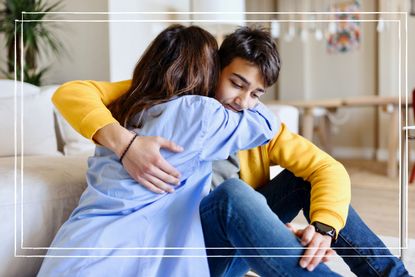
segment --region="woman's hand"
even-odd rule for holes
[[[307,268],[308,271],[312,271],[321,262],[327,262],[331,256],[335,254],[334,250],[330,248],[332,239],[331,236],[323,235],[315,231],[315,227],[312,225],[308,225],[306,228],[298,230],[291,224],[287,222],[286,226],[300,239],[301,243],[304,247],[307,247],[305,252],[299,262],[302,268]]]
[[[160,153],[160,149],[164,148],[173,152],[179,152],[183,151],[182,147],[161,137],[139,137],[135,139],[126,153],[122,161],[124,167],[131,177],[148,189],[156,193],[174,192],[173,186],[179,184],[180,173],[163,158]],[[122,154],[134,136],[131,132],[118,124],[110,124],[100,129],[93,137],[95,141],[116,153],[119,158]]]

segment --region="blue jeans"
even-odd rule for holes
[[[291,221],[301,210],[309,222],[310,192],[310,184],[302,179],[294,176],[291,172],[284,170],[266,186],[262,188],[257,192],[240,180],[236,179],[227,180],[202,200],[200,207],[200,212],[207,250],[210,271],[212,276],[241,276],[251,268],[262,276],[338,276],[322,263],[311,272],[299,266],[299,257],[304,251],[296,237],[286,228],[284,224]],[[402,262],[391,254],[382,242],[364,223],[352,207],[350,207],[346,226],[340,231],[338,239],[332,246],[357,276],[409,276]],[[297,249],[269,249],[273,247],[293,247]],[[360,247],[384,247],[384,249],[366,249]],[[385,257],[366,257],[375,255]]]

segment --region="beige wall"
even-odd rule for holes
[[[289,100],[298,99],[302,100],[331,99],[374,95],[378,93],[377,72],[377,40],[376,23],[362,22],[361,27],[362,39],[359,49],[352,52],[340,54],[328,54],[325,41],[318,41],[309,38],[306,43],[302,42],[297,34],[296,38],[289,43],[280,38],[280,48],[283,59],[283,68],[280,83],[280,98]],[[358,156],[369,158],[375,154],[376,134],[376,110],[372,108],[349,108],[340,110],[338,114],[339,119],[347,118],[346,123],[333,129],[332,137],[335,155],[346,157]],[[376,1],[361,1],[361,11],[376,11]],[[386,68],[380,68],[381,76],[379,83],[394,83],[393,76],[384,72]],[[289,11],[293,9],[293,5],[287,0],[279,0],[279,11]],[[398,63],[390,56],[394,54],[389,46],[387,55],[391,59],[387,65],[391,66]],[[387,41],[392,44],[397,41],[396,31],[390,35]],[[385,131],[381,130],[379,143],[382,148],[386,147],[386,143],[382,137]],[[387,117],[380,115],[381,127],[386,128]],[[301,6],[297,1],[296,10],[308,11],[311,7]],[[362,19],[376,19],[372,16],[362,16]],[[389,89],[390,95],[398,95],[393,90]],[[326,11],[326,7],[320,10]]]
[[[51,65],[49,72],[44,76],[43,85],[56,84],[75,79],[90,79],[107,80],[109,77],[108,36],[108,28],[107,23],[81,23],[59,22],[44,22],[53,28],[58,37],[63,43],[68,51],[67,55],[62,54],[58,57],[52,56],[45,56],[39,61],[40,66]],[[64,0],[61,11],[65,12],[82,11],[107,11],[107,0],[90,0],[86,1],[78,0]],[[99,19],[95,16],[58,15],[53,19]],[[1,44],[0,53],[0,60],[3,67],[6,56],[6,51]],[[47,3],[54,3],[57,1],[47,0]]]
[[[415,85],[415,52],[411,49],[415,49],[415,39],[414,35],[415,29],[415,16],[408,16],[408,29],[406,35],[404,31],[405,17],[404,15],[397,16],[392,14],[389,19],[401,19],[401,53],[402,57],[401,64],[401,79],[399,79],[399,52],[398,33],[399,35],[398,23],[390,23],[385,30],[380,34],[379,39],[379,89],[380,95],[391,96],[399,96],[399,84],[401,84],[401,95],[404,100],[406,85],[408,88],[408,96],[411,100],[411,93]],[[387,116],[381,113],[379,125],[379,136],[381,149],[378,154],[379,157],[384,158],[387,145],[386,137],[391,132]],[[392,1],[380,0],[380,10],[385,11],[400,12],[408,10],[407,2],[396,0]],[[412,109],[408,113],[409,124],[414,124]],[[408,57],[405,56],[405,37],[408,37]],[[408,65],[407,76],[407,81],[405,78],[405,60]],[[394,130],[396,133],[400,130]]]
[[[59,22],[59,37],[65,45],[68,52],[68,55],[62,55],[58,58],[48,59],[43,63],[48,64],[52,63],[52,69],[46,76],[44,84],[57,84],[76,79],[85,79],[108,80],[109,76],[108,23],[102,23],[80,22],[75,23],[71,22]],[[103,12],[107,11],[107,0],[90,0],[86,1],[78,0],[65,0],[62,11],[70,12],[89,11],[99,11]],[[67,14],[63,15],[59,15],[59,19],[75,19],[79,20],[102,19],[106,19],[107,15],[101,15],[97,16],[91,15],[72,15]],[[50,3],[55,1],[48,0]]]
[[[342,98],[378,94],[382,96],[399,96],[399,83],[401,83],[403,94],[407,84],[410,97],[412,90],[415,86],[415,52],[411,49],[415,49],[415,16],[408,16],[408,76],[407,83],[405,83],[405,54],[404,50],[405,40],[405,32],[401,33],[402,37],[402,74],[400,80],[398,74],[399,68],[398,23],[389,22],[382,33],[376,33],[376,23],[361,23],[362,29],[362,41],[360,49],[351,53],[331,55],[326,52],[325,43],[312,40],[305,43],[301,42],[298,36],[291,43],[280,39],[280,49],[283,60],[283,67],[279,84],[279,94],[281,99],[291,100],[296,99],[304,100]],[[387,139],[389,132],[399,132],[399,130],[390,130],[389,116],[383,112],[377,113],[374,108],[350,108],[341,110],[341,117],[346,116],[348,119],[345,124],[339,126],[332,135],[335,155],[345,157],[364,157],[369,158],[375,155],[374,148],[377,142],[380,148],[376,153],[379,158],[386,159]],[[383,0],[379,1],[362,1],[362,11],[371,11],[400,12],[408,10],[407,2],[400,0]],[[279,0],[279,11],[292,11],[294,6],[290,0]],[[404,28],[404,15],[382,15],[386,19],[401,19],[401,28]],[[304,1],[297,1],[295,10],[308,11]],[[409,112],[409,119],[412,124],[412,112]],[[361,16],[368,20],[375,17]],[[378,131],[376,131],[376,122],[378,122]]]

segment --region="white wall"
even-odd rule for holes
[[[156,36],[160,31],[167,27],[171,23],[154,22],[150,23],[142,22],[109,22],[110,73],[109,80],[114,81],[123,80],[131,78],[133,70],[139,58],[149,44]],[[130,11],[151,12],[163,12],[186,11],[190,10],[188,0],[182,0],[173,2],[165,0],[145,0],[141,1],[129,0],[120,1],[114,0],[109,0],[109,12],[126,12]],[[166,15],[132,15],[112,14],[108,17],[112,20],[133,20],[180,19],[180,16]]]

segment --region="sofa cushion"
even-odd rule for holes
[[[32,85],[24,83],[21,91],[21,83],[18,81],[16,96],[14,94],[14,85],[13,88],[13,94],[6,92],[9,96],[0,98],[0,124],[1,128],[0,145],[0,156],[11,156],[15,154],[15,141],[17,149],[17,155],[23,154],[26,155],[61,155],[57,150],[56,136],[54,126],[53,112],[50,93],[44,93],[36,92],[36,87]],[[11,89],[10,81],[2,80],[0,83],[0,91],[5,91]],[[15,123],[17,128],[15,138]]]
[[[57,111],[55,107],[54,110],[56,117],[58,130],[60,135],[62,139],[62,143],[63,143],[62,147],[64,155],[93,155],[95,150],[95,144],[78,133],[77,133],[63,117],[58,110]],[[54,95],[53,94],[59,86],[55,85],[53,86],[49,86],[41,87],[41,91],[50,95]]]
[[[23,159],[23,171],[20,166],[20,159],[17,159],[16,186],[15,179],[14,157],[8,157],[0,158],[0,235],[2,239],[0,250],[0,276],[36,276],[43,258],[29,257],[30,258],[14,257],[15,239],[16,239],[18,255],[44,255],[57,231],[76,206],[82,193],[86,186],[87,157],[41,156],[30,156]],[[23,249],[19,248],[22,243]]]
[[[95,144],[78,133],[76,132],[57,110],[55,110],[59,131],[61,135],[63,142],[63,151],[64,155],[86,155],[93,156],[95,149]]]

